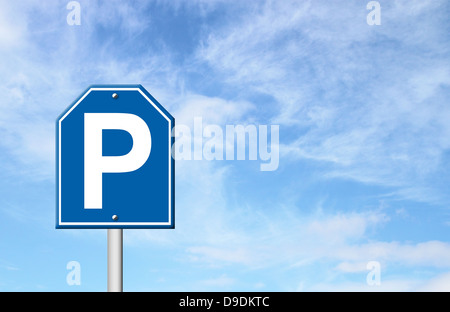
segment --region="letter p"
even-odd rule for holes
[[[84,113],[84,209],[102,209],[102,191],[103,173],[118,173],[131,172],[137,170],[145,164],[150,154],[151,148],[151,136],[150,131],[145,121],[136,115],[124,113]],[[133,142],[132,148],[127,154],[119,156],[103,156],[103,129],[123,130],[127,132],[131,135]]]

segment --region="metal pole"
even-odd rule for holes
[[[107,229],[107,292],[123,292],[123,229]]]

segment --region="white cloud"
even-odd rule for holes
[[[235,279],[229,277],[225,274],[222,274],[222,275],[216,278],[208,279],[200,281],[200,284],[210,287],[224,287],[232,285],[235,283]]]
[[[363,272],[367,272],[367,262],[345,262],[347,261],[339,263],[336,267],[336,270],[347,273]]]
[[[223,125],[228,124],[238,124],[244,120],[247,114],[255,109],[254,104],[244,101],[233,101],[227,100],[217,97],[210,97],[198,94],[187,94],[178,99],[177,108],[173,111],[177,124],[182,124],[192,126],[195,117],[201,117],[205,124]]]
[[[383,273],[381,276],[380,285],[368,285],[362,277],[361,282],[344,282],[318,283],[312,284],[307,287],[304,284],[301,290],[304,291],[334,292],[338,291],[339,292],[449,292],[450,275],[449,271],[444,273],[440,273],[425,279],[410,277],[398,278],[400,277],[390,278],[384,278]]]
[[[306,289],[307,291],[322,292],[409,292],[414,291],[417,286],[421,284],[421,280],[407,279],[394,279],[390,280],[382,280],[380,286],[370,286],[363,282],[353,282],[331,283],[319,283],[312,285]]]
[[[24,40],[24,35],[27,29],[27,25],[25,21],[22,17],[22,11],[12,7],[14,6],[8,1],[1,1],[0,4],[2,8],[0,12],[0,50],[5,50],[14,49],[19,46],[23,44]]]
[[[437,268],[443,268],[447,267],[450,260],[450,243],[439,241],[428,241],[417,243],[385,242],[379,241],[360,244],[341,246],[333,251],[335,258],[347,261],[373,260],[393,264],[399,264],[410,267],[417,266],[429,266]]]
[[[365,233],[370,226],[378,225],[387,220],[386,216],[382,214],[371,212],[366,213],[368,214],[360,213],[344,213],[311,220],[306,226],[306,231],[309,237],[313,237],[317,240],[321,240],[326,245],[342,242],[356,240],[360,239]]]
[[[450,290],[450,272],[446,272],[438,275],[422,284],[417,289],[417,291],[424,292],[449,292]]]

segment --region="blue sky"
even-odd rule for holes
[[[124,230],[124,291],[391,291],[450,290],[450,199],[448,190],[450,167],[450,121],[449,5],[447,1],[381,1],[381,25],[367,25],[367,1],[223,1],[219,0],[131,1],[81,1],[81,26],[67,25],[67,1],[0,1],[0,148],[0,291],[106,291],[106,230],[55,230],[55,119],[91,84],[142,84],[176,119],[177,124],[191,125],[195,117],[202,117],[203,124],[230,125],[279,125],[279,168],[274,171],[259,171],[259,161],[241,160],[230,161],[176,160],[176,230]],[[82,284],[70,286],[66,283],[68,262],[80,262]],[[380,285],[370,286],[366,281],[369,261],[380,263]]]

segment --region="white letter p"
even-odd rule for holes
[[[102,209],[102,177],[103,173],[121,173],[135,171],[145,164],[150,154],[151,148],[151,136],[150,131],[145,121],[136,115],[124,113],[84,113],[84,209]],[[102,143],[104,129],[124,130],[130,134],[134,144],[128,154],[120,156],[103,156]]]

